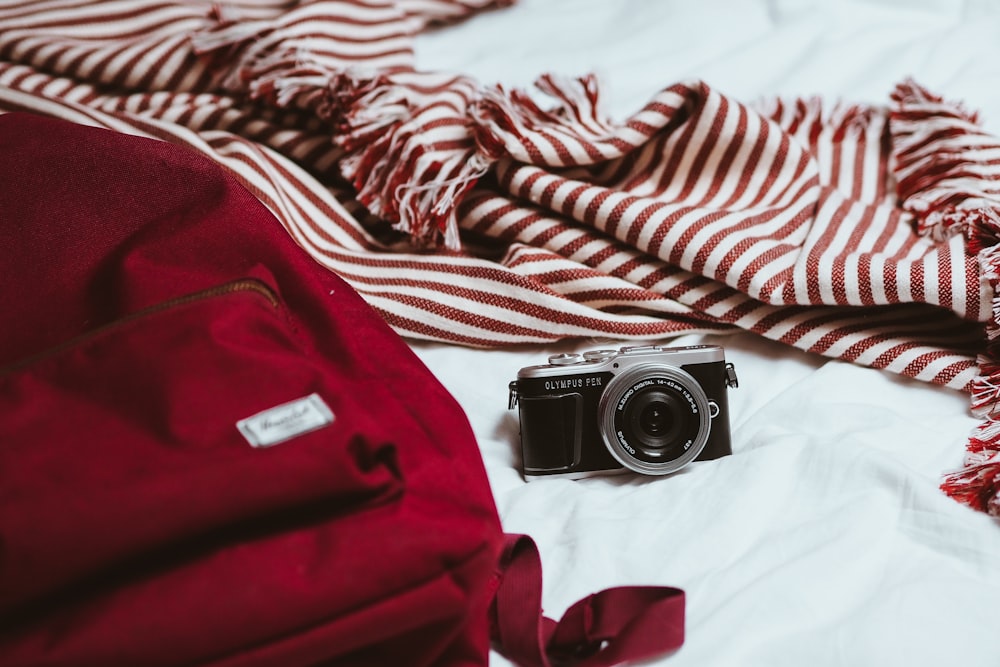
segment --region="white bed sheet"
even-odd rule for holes
[[[1000,665],[1000,522],[961,506],[938,490],[941,472],[960,466],[968,434],[975,424],[965,394],[805,353],[746,334],[712,338],[689,336],[669,343],[712,342],[723,344],[740,377],[740,388],[729,392],[734,455],[714,462],[697,463],[666,479],[635,476],[526,482],[521,477],[517,412],[507,410],[507,385],[521,367],[544,362],[549,354],[615,345],[622,341],[588,340],[491,352],[411,340],[412,347],[462,404],[478,437],[505,531],[532,535],[540,549],[544,570],[543,604],[548,615],[557,619],[572,602],[602,588],[628,583],[678,586],[687,592],[687,642],[661,662],[672,666]],[[884,104],[896,83],[909,76],[940,94],[981,111],[985,128],[1000,133],[1000,5],[989,1],[877,0],[846,2],[521,0],[519,4],[420,37],[416,57],[421,69],[465,72],[484,82],[528,87],[540,73],[582,74],[593,71],[601,77],[605,112],[619,120],[641,107],[655,91],[679,81],[696,77],[746,102],[779,94]],[[495,653],[490,664],[509,664]]]

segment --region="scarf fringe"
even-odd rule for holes
[[[508,157],[522,163],[551,167],[580,166],[608,160],[609,154],[575,155],[571,163],[567,163],[564,156],[529,150],[528,145],[547,145],[547,137],[592,144],[613,141],[618,131],[601,113],[599,106],[599,88],[597,78],[593,73],[579,77],[567,77],[544,73],[534,83],[535,88],[546,95],[554,104],[549,108],[542,108],[527,91],[517,88],[507,90],[500,84],[484,90],[480,100],[470,108],[475,122],[474,130],[477,143],[484,154],[496,159]]]
[[[522,140],[546,132],[583,139],[591,143],[613,136],[616,130],[599,115],[596,77],[569,78],[547,74],[539,78],[535,86],[554,100],[552,108],[544,109],[522,90],[507,91],[498,86],[485,90],[469,78],[407,72],[370,75],[347,71],[330,77],[326,100],[317,111],[334,126],[334,140],[345,152],[340,169],[358,190],[358,200],[420,245],[460,250],[457,210],[467,192],[503,157],[539,165],[564,166],[560,158],[549,162],[537,153],[528,153]],[[594,155],[594,162],[608,158],[603,155]],[[585,162],[575,158],[573,165]]]
[[[815,143],[821,134],[828,133],[832,142],[841,142],[868,132],[874,116],[880,111],[876,108],[871,106],[840,101],[831,103],[819,95],[799,98],[778,97],[760,98],[749,107],[764,117],[776,123],[785,131],[796,136],[806,144]]]
[[[231,6],[216,3],[212,6],[207,17],[215,23],[207,28],[191,35],[190,42],[195,53],[202,54],[238,46],[244,44],[250,40],[258,38],[273,30],[273,22],[268,20],[243,20]]]
[[[952,497],[958,501],[979,511],[983,511],[994,517],[1000,517],[1000,461],[993,460],[987,463],[979,465],[967,465],[964,469],[946,476],[941,488]]]
[[[984,419],[969,437],[963,468],[945,476],[941,489],[957,500],[994,516],[1000,516],[1000,243],[1000,172],[993,172],[981,155],[1000,151],[1000,144],[980,129],[977,115],[957,104],[945,101],[910,79],[899,85],[892,96],[895,105],[890,114],[894,167],[897,179],[897,192],[903,209],[912,214],[919,232],[941,241],[958,233],[966,236],[968,250],[977,255],[983,280],[993,294],[991,316],[986,323],[986,351],[978,359],[979,375],[971,385],[971,410]]]
[[[423,87],[436,88],[433,78],[414,74],[365,76],[343,71],[332,77],[328,85],[326,102],[318,112],[334,125],[334,140],[346,153],[341,163],[341,173],[357,188],[357,198],[372,212],[391,222],[395,229],[408,235],[416,245],[460,250],[459,231],[456,210],[464,195],[491,167],[494,160],[480,153],[475,142],[467,109],[476,92],[476,86],[468,79],[455,78],[437,88],[437,96]]]
[[[310,111],[331,125],[331,141],[344,151],[339,161],[340,173],[357,189],[356,201],[409,237],[413,245],[460,250],[456,209],[462,197],[488,171],[493,160],[481,155],[474,140],[468,106],[479,93],[469,78],[424,74],[406,70],[369,72],[358,69],[331,70],[303,49],[261,50],[252,40],[278,28],[269,21],[239,23],[219,10],[212,13],[216,25],[192,36],[192,46],[200,56],[214,58],[225,71],[222,85],[279,108],[293,108]],[[456,6],[456,18],[495,3],[482,2]]]
[[[1000,204],[1000,181],[984,167],[977,153],[1000,148],[994,139],[981,130],[977,114],[969,111],[959,104],[946,101],[910,79],[898,85],[892,96],[895,105],[890,115],[893,139],[893,157],[897,180],[897,192],[903,209],[914,215],[918,231],[937,240],[944,240],[955,234],[965,234],[977,251],[995,242]]]
[[[192,34],[189,39],[192,51],[201,58],[213,64],[220,75],[218,85],[229,91],[242,91],[247,81],[251,81],[254,75],[252,71],[258,61],[266,56],[255,46],[255,42],[275,31],[278,27],[274,21],[265,19],[247,20],[243,19],[236,10],[229,6],[216,3],[211,8],[207,17],[212,24]]]

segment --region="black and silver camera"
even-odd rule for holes
[[[712,344],[680,347],[636,346],[550,356],[548,364],[522,368],[510,386],[510,408],[519,407],[524,475],[528,480],[554,476],[581,477],[626,469],[649,475],[664,475],[678,470],[692,461],[714,459],[731,453],[727,389],[738,385],[733,365],[725,361],[723,348]]]

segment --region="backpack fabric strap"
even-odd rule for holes
[[[572,605],[558,622],[544,616],[541,605],[542,585],[541,559],[534,541],[527,535],[507,534],[495,584],[497,590],[490,611],[491,634],[497,651],[521,667],[604,667],[664,654],[677,649],[684,643],[685,598],[683,590],[670,587],[648,586],[630,586],[610,588],[589,596]]]

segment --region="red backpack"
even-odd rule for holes
[[[475,439],[460,407],[406,346],[347,284],[303,253],[264,206],[211,161],[171,144],[24,114],[0,115],[0,313],[0,663],[7,665],[138,666],[485,665],[491,628],[498,647],[522,664],[548,664],[549,656],[581,658],[591,666],[679,647],[683,637],[683,595],[673,588],[616,588],[579,603],[558,625],[540,617],[540,564],[531,542],[513,535],[505,543]]]

